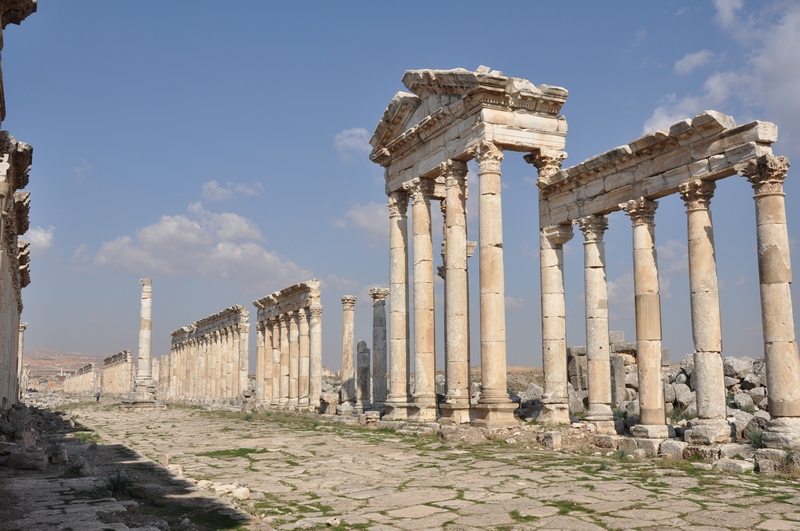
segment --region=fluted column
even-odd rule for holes
[[[239,349],[238,350],[238,380],[236,397],[247,389],[248,385],[249,359],[249,323],[245,322],[240,322],[238,326]],[[249,317],[247,314],[244,318]]]
[[[390,290],[382,288],[371,288],[368,293],[373,300],[373,320],[372,353],[373,357],[372,372],[372,403],[374,409],[381,410],[387,399],[387,362],[386,351],[387,347],[385,302]]]
[[[398,420],[407,418],[409,397],[408,374],[410,353],[408,340],[409,332],[408,309],[408,243],[407,216],[408,196],[405,191],[397,191],[389,194],[388,203],[390,218],[390,269],[389,274],[390,290],[389,327],[390,339],[389,344],[390,382],[386,404],[387,418]]]
[[[614,433],[613,414],[611,407],[611,395],[607,279],[603,235],[608,226],[607,217],[600,215],[590,215],[576,221],[584,236],[584,254],[585,306],[589,411],[586,418],[594,423],[605,432]]]
[[[792,279],[789,240],[786,223],[784,183],[788,173],[789,161],[786,157],[764,155],[736,169],[753,185],[756,214],[758,259],[763,333],[768,396],[770,413],[773,417],[763,435],[764,444],[770,447],[800,449],[800,364],[795,334],[790,286]]]
[[[284,408],[289,400],[290,374],[289,320],[290,316],[285,314],[279,315],[280,323],[280,384],[279,405]]]
[[[680,185],[680,193],[687,210],[690,299],[694,350],[694,371],[692,380],[696,393],[698,418],[692,421],[684,436],[687,442],[708,444],[726,442],[731,439],[731,430],[727,420],[726,391],[722,355],[722,341],[718,284],[712,222],[709,207],[716,185],[713,181],[694,180]]]
[[[539,422],[550,424],[561,424],[569,422],[569,406],[567,386],[566,306],[564,278],[563,245],[573,238],[573,230],[571,225],[559,225],[543,228],[540,233],[540,263],[542,322],[542,353],[545,384],[542,399],[544,406],[538,418]]]
[[[507,389],[505,297],[501,191],[501,164],[504,154],[494,143],[483,140],[472,152],[478,163],[479,197],[479,254],[481,365],[482,391],[476,410],[477,414],[476,425],[490,427],[512,426],[518,424],[512,415],[516,405],[510,401]]]
[[[272,397],[272,376],[273,370],[272,366],[273,336],[274,338],[272,321],[269,318],[261,323],[263,334],[262,356],[259,361],[263,364],[262,373],[263,382],[262,387],[263,391],[262,395],[261,404],[266,405],[270,404]]]
[[[277,317],[270,317],[269,322],[271,323],[273,332],[272,351],[272,393],[270,403],[271,407],[278,407],[282,402],[280,401],[281,393],[281,376],[282,372],[281,365],[282,358],[281,353],[282,331],[281,320]]]
[[[461,161],[451,160],[440,165],[445,180],[446,196],[444,250],[445,306],[445,341],[446,379],[445,402],[442,406],[442,422],[460,424],[469,422],[469,402],[470,398],[469,379],[469,342],[467,256],[467,230],[466,211],[467,189],[467,164]]]
[[[321,304],[314,303],[309,307],[310,319],[310,336],[309,340],[310,358],[309,363],[310,367],[309,388],[309,411],[318,411],[320,406],[320,402],[322,378],[322,324],[321,320],[323,308]]]
[[[264,369],[265,369],[265,358],[264,360],[266,330],[263,322],[258,322],[256,326],[256,382],[256,399],[259,404],[263,402],[265,394]]]
[[[299,349],[298,388],[298,406],[303,410],[307,410],[309,403],[309,373],[310,369],[309,364],[310,360],[309,327],[307,311],[302,308],[298,310],[298,345]]]
[[[339,409],[339,414],[350,414],[355,410],[356,394],[356,379],[354,359],[354,308],[357,298],[355,295],[344,295],[341,300],[343,305],[342,336],[341,403]]]
[[[434,290],[434,269],[431,221],[430,200],[435,184],[433,180],[416,178],[408,182],[406,186],[412,201],[413,265],[414,362],[415,382],[413,397],[414,419],[421,421],[436,420],[435,375],[435,313]]]
[[[654,217],[658,202],[643,197],[620,205],[632,220],[633,230],[633,257],[636,333],[637,339],[637,365],[641,424],[630,432],[641,437],[668,437],[665,417],[664,394],[661,376],[661,317],[659,283],[655,244]]]
[[[299,361],[299,346],[298,323],[298,314],[296,311],[288,312],[289,318],[289,396],[287,405],[289,408],[296,409],[298,404],[298,383]]]

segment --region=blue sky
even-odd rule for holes
[[[301,2],[213,2],[202,0],[117,2],[40,0],[38,13],[4,31],[3,69],[8,116],[2,127],[35,148],[30,182],[31,200],[32,284],[23,291],[27,349],[45,348],[106,356],[123,349],[137,350],[140,277],[154,278],[153,355],[168,354],[171,331],[234,304],[247,305],[256,320],[252,300],[312,276],[322,280],[324,363],[338,369],[341,357],[341,295],[357,294],[356,339],[371,339],[371,286],[388,284],[388,215],[381,168],[368,160],[368,139],[407,69],[489,66],[511,76],[568,88],[570,95],[562,111],[569,124],[566,167],[702,110],[715,108],[742,123],[755,119],[776,122],[780,132],[774,152],[800,161],[800,5],[795,2],[693,1],[635,2]],[[503,166],[508,352],[509,365],[541,365],[536,172],[518,153],[508,153]],[[762,356],[752,190],[743,178],[733,177],[719,183],[713,205],[722,306],[724,355]],[[674,361],[691,351],[684,206],[678,197],[662,199],[655,223],[662,282],[663,337]],[[634,340],[630,220],[616,212],[606,234],[612,327]],[[578,233],[566,248],[569,345],[584,345],[582,237]],[[796,243],[800,235],[800,188],[795,168],[785,184],[794,264],[800,263]],[[477,205],[470,204],[470,234],[477,238]],[[472,259],[473,302],[477,302],[477,257]],[[441,217],[434,206],[434,239],[441,240]],[[477,345],[477,306],[473,311],[473,345]]]

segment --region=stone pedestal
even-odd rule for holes
[[[519,425],[519,421],[514,416],[514,411],[518,408],[517,404],[509,401],[508,403],[501,403],[487,404],[479,403],[473,407],[472,412],[475,418],[472,421],[472,426],[492,429],[499,428],[505,428]]]

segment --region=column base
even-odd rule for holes
[[[383,420],[392,420],[396,421],[405,420],[408,418],[408,409],[410,404],[406,402],[393,402],[387,401],[384,405],[386,411],[383,417]]]
[[[307,410],[309,407],[309,402],[308,398],[300,398],[298,401],[298,408],[302,410]]]
[[[122,404],[119,406],[119,410],[125,412],[138,412],[143,411],[166,410],[167,406],[162,402],[155,400],[154,394],[147,392],[133,392],[122,400]]]
[[[517,403],[509,402],[503,403],[497,403],[483,404],[479,403],[473,407],[472,411],[474,412],[475,418],[472,422],[472,426],[493,429],[519,426],[519,421],[514,417],[514,412],[518,407]]]
[[[589,409],[584,419],[591,422],[598,421],[611,421],[613,425],[614,416],[613,418],[613,412],[609,404],[595,403],[597,404],[590,404]]]
[[[601,435],[617,435],[616,425],[615,421],[611,420],[596,420],[589,422],[594,425],[596,429],[596,434]]]
[[[693,419],[689,424],[689,429],[685,430],[684,435],[685,442],[692,444],[708,444],[725,443],[731,441],[731,426],[725,419]]]
[[[336,410],[338,415],[345,416],[349,416],[357,414],[356,410],[353,404],[349,402],[345,402],[337,406]]]
[[[470,415],[470,405],[467,403],[463,404],[455,403],[444,403],[439,405],[441,413],[440,422],[443,424],[450,425],[469,424],[471,420]]]
[[[419,402],[421,403],[414,402],[416,403],[409,404],[408,413],[408,420],[412,422],[419,422],[423,423],[428,422],[435,422],[438,417],[437,405],[435,402],[425,403]]]
[[[762,436],[762,440],[765,447],[795,450],[800,449],[800,417],[780,417],[770,420]]]
[[[568,404],[556,403],[545,403],[536,421],[542,424],[570,424],[569,409]]]
[[[665,424],[661,425],[650,425],[640,424],[630,427],[631,435],[636,438],[657,439],[667,439],[674,435],[674,430],[672,427]]]

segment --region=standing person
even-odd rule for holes
[[[101,394],[98,390],[95,395],[96,401],[96,402],[100,402],[99,401]]]

